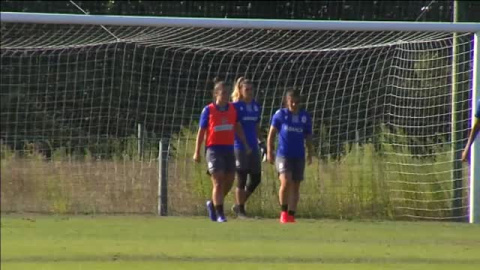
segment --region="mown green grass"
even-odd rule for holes
[[[2,269],[199,269],[428,269],[477,269],[480,265],[480,226],[456,223],[347,221],[317,220],[300,219],[296,224],[281,224],[271,219],[243,220],[230,220],[225,224],[212,223],[205,218],[170,217],[163,218],[136,216],[47,216],[3,215],[1,225]]]

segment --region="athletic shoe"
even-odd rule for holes
[[[226,222],[227,222],[227,220],[225,216],[218,216],[216,221],[221,223]]]
[[[217,218],[213,203],[213,202],[209,200],[209,201],[206,202],[206,206],[208,213],[208,215],[212,222],[213,221],[217,221]]]
[[[239,208],[235,203],[231,208],[232,212],[234,212],[234,214],[238,216],[239,212]]]
[[[286,211],[282,211],[280,217],[280,223],[288,223],[289,221],[289,216],[287,212]]]
[[[296,216],[288,215],[287,218],[287,222],[290,223],[295,223],[296,222],[295,217]]]
[[[237,218],[242,219],[248,219],[247,215],[245,213],[239,212],[237,216]]]
[[[247,219],[246,213],[242,212],[238,206],[239,205],[233,205],[231,209],[239,219]]]

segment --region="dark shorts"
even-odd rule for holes
[[[247,155],[245,150],[235,149],[236,167],[237,171],[245,171],[252,174],[256,174],[261,173],[261,165],[260,154],[258,150],[253,150],[250,155]]]
[[[279,174],[290,172],[292,173],[292,180],[295,181],[301,181],[304,179],[305,163],[305,159],[303,158],[289,158],[281,157],[277,156],[275,162],[276,169]]]
[[[235,172],[235,158],[234,151],[224,151],[226,150],[221,151],[208,148],[206,152],[206,159],[208,168],[208,172],[211,174],[215,172],[223,171],[225,173]]]

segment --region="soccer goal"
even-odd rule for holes
[[[235,79],[243,75],[253,81],[256,100],[262,105],[262,130],[268,130],[270,118],[281,105],[284,93],[293,87],[302,91],[304,107],[313,117],[316,158],[313,165],[307,168],[299,216],[312,217],[459,220],[480,221],[480,142],[475,142],[469,163],[461,163],[460,158],[472,121],[475,102],[479,97],[479,52],[480,24],[464,23],[253,20],[10,13],[1,12],[1,117],[2,177],[1,212],[114,213],[158,213],[176,215],[204,214],[204,202],[210,193],[210,181],[203,166],[192,162],[195,135],[201,110],[212,98],[213,78],[220,78],[232,86]],[[272,166],[264,163],[262,184],[247,205],[251,213],[266,217],[276,215],[278,182]]]

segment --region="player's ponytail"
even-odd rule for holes
[[[240,101],[238,100],[243,99],[243,97],[240,90],[245,80],[245,78],[243,77],[239,77],[236,82],[234,86],[234,89],[231,96],[232,101],[235,102]]]
[[[212,82],[216,85],[218,83],[220,83],[224,81],[219,78],[221,77],[214,77],[212,80]]]

